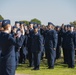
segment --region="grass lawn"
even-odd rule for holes
[[[53,69],[47,69],[47,60],[45,59],[44,58],[41,62],[40,70],[38,71],[30,70],[33,68],[28,68],[28,61],[26,61],[26,64],[21,64],[19,65],[17,71],[16,69],[16,74],[20,74],[29,75],[76,75],[76,67],[73,69],[67,67],[67,65],[61,63],[63,63],[63,58],[61,58],[57,60],[55,64],[55,69],[51,70]]]

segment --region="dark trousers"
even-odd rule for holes
[[[43,57],[45,53],[45,49],[43,45],[41,53],[41,60],[43,60]]]
[[[56,59],[59,59],[61,56],[61,48],[58,44],[56,50]]]
[[[74,62],[75,58],[75,50],[73,49],[67,49],[68,51],[68,67],[72,67],[70,68],[74,67],[75,61]]]
[[[28,51],[28,55],[29,65],[31,68],[33,65],[33,60],[32,51]]]
[[[27,52],[26,47],[23,46],[20,50],[20,63],[25,63],[26,57],[27,59]]]
[[[18,67],[19,63],[19,59],[20,55],[19,52],[15,52],[16,64],[16,69]]]
[[[64,48],[63,46],[63,52],[64,60],[64,64],[67,64],[68,63],[68,59],[67,54],[68,56],[67,48]]]
[[[39,69],[41,57],[41,52],[33,52],[33,56],[34,64],[34,68],[37,69],[38,68]]]
[[[22,63],[23,61],[23,48],[21,48],[20,51],[20,57],[19,62]]]
[[[50,68],[54,68],[54,65],[56,57],[56,51],[52,49],[49,49],[47,53],[47,57],[48,67]]]

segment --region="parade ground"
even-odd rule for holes
[[[47,64],[47,60],[45,59],[41,60],[40,70],[36,71],[32,70],[32,68],[28,68],[28,61],[26,61],[26,64],[19,65],[17,70],[16,71],[16,75],[76,75],[76,67],[73,69],[74,68],[70,69],[72,68],[68,68],[68,66],[64,64],[63,63],[63,57],[59,59],[58,59],[55,64],[55,68],[53,69],[48,69]],[[75,63],[76,63],[76,62],[75,61]],[[75,64],[75,66],[76,66],[76,65]]]

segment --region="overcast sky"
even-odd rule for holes
[[[15,21],[22,20],[26,20],[30,21],[31,19],[36,18],[42,21],[42,24],[45,24],[46,26],[47,22],[52,22],[56,25],[61,25],[62,23],[67,24],[72,21],[76,20],[76,0],[0,0],[0,14],[6,19],[10,19],[12,23],[12,25],[13,25]]]

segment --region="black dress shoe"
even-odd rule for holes
[[[39,68],[34,68],[31,70],[39,70]]]
[[[39,68],[34,69],[37,70],[39,70]]]
[[[48,67],[48,69],[54,69],[54,67]]]
[[[68,68],[75,68],[75,66],[68,66]]]
[[[30,67],[34,67],[32,66],[27,66]]]

